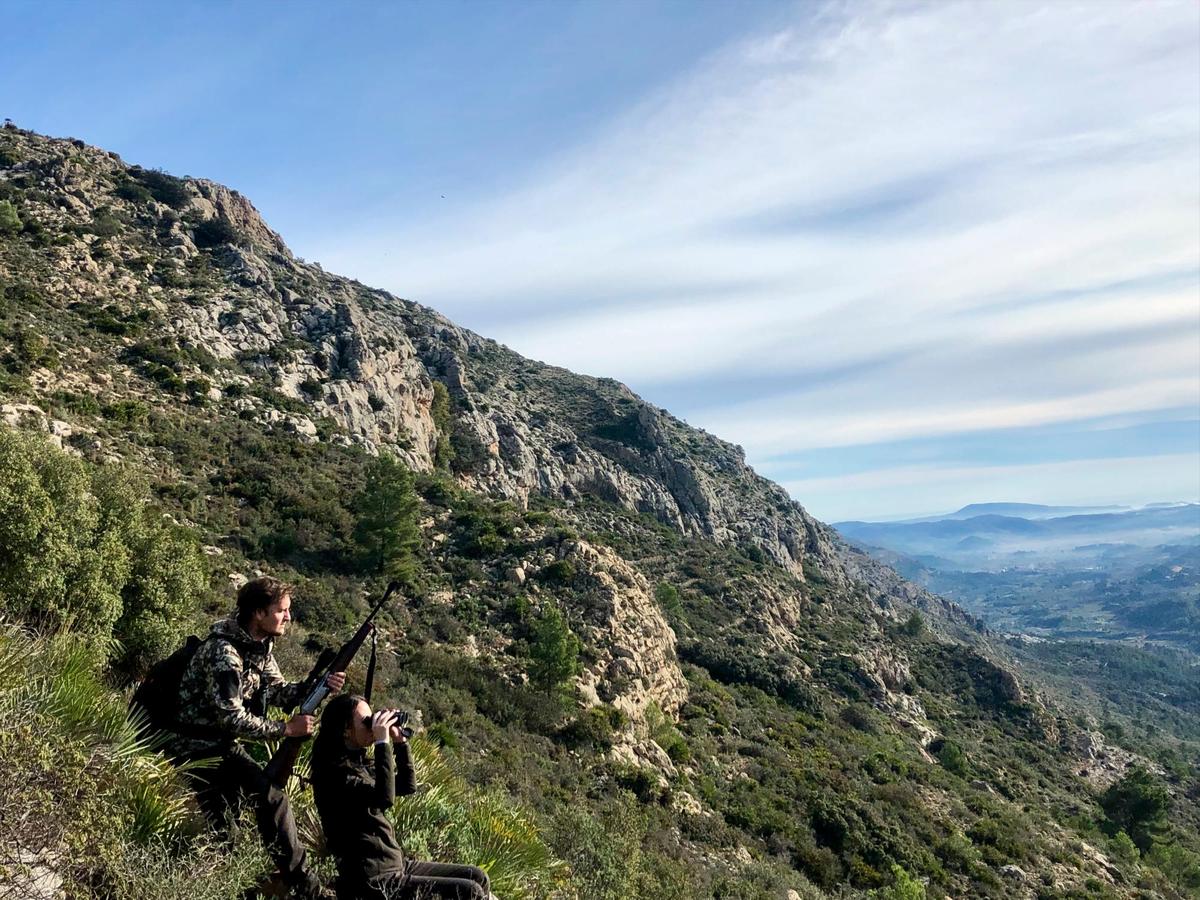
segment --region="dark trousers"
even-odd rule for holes
[[[223,753],[216,768],[193,770],[187,773],[195,788],[199,804],[211,826],[225,839],[231,839],[242,804],[248,800],[253,805],[257,827],[268,854],[290,884],[297,884],[307,879],[305,850],[299,838],[286,793],[271,783],[264,773],[263,767],[238,745],[234,745]]]
[[[487,873],[475,866],[409,860],[403,870],[373,879],[365,885],[338,891],[339,900],[439,900],[487,900],[490,893],[490,885]]]

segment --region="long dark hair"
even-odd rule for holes
[[[364,696],[353,694],[339,694],[328,703],[321,718],[319,728],[313,744],[310,766],[310,778],[315,783],[331,772],[338,763],[353,752],[345,744],[345,733],[359,703],[365,701]]]

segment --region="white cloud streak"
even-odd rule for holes
[[[631,109],[593,142],[532,165],[526,187],[420,229],[397,219],[368,223],[360,234],[330,236],[319,256],[327,265],[427,303],[535,358],[652,387],[761,374],[783,380],[779,396],[685,410],[690,419],[762,456],[813,447],[1083,419],[1200,403],[1200,11],[1194,2],[1054,3],[890,3],[799,5],[794,26],[735,44]],[[806,384],[804,373],[878,359],[892,360],[828,386]]]

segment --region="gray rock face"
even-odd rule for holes
[[[12,404],[0,404],[0,421],[12,428],[28,428],[46,433],[49,442],[60,449],[79,455],[79,451],[63,442],[75,433],[75,429],[66,422],[48,417],[40,407],[29,404],[20,403]]]
[[[291,261],[291,254],[278,234],[269,228],[253,205],[239,193],[218,183],[203,179],[189,179],[188,182],[196,197],[191,206],[205,218],[219,218],[229,223],[238,232],[245,237],[249,245],[260,249],[270,256],[276,255]]]
[[[131,222],[150,214],[157,217],[154,246],[97,255],[86,239],[60,250],[55,269],[72,274],[61,290],[70,299],[87,300],[101,283],[107,292],[137,297],[147,273],[174,273],[151,288],[171,336],[183,343],[261,371],[283,395],[310,407],[310,422],[328,417],[371,452],[386,446],[417,469],[431,469],[438,436],[431,412],[434,379],[445,384],[454,401],[459,446],[478,447],[478,458],[461,467],[461,481],[477,491],[523,503],[534,493],[567,499],[595,495],[696,535],[753,548],[804,578],[805,562],[820,569],[839,569],[830,537],[781,488],[759,477],[746,464],[741,449],[688,426],[611,380],[588,378],[531,362],[421,306],[334,275],[295,257],[244,196],[202,178],[181,182],[192,199],[177,212],[156,201],[138,205],[113,193],[131,175],[121,160],[93,148],[15,132],[28,161],[19,168],[37,172],[52,194],[52,225],[65,233],[88,223],[99,207],[108,207]],[[204,222],[219,222],[232,241],[199,250],[195,235]],[[175,287],[172,282],[188,278],[196,283]]]
[[[1078,767],[1077,774],[1097,788],[1105,788],[1121,778],[1135,765],[1160,775],[1164,773],[1161,765],[1149,759],[1119,747],[1107,744],[1104,735],[1099,731],[1081,730],[1064,735],[1061,742],[1064,750],[1074,758]]]

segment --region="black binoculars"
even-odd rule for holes
[[[401,732],[406,739],[413,736],[414,730],[406,726],[410,716],[408,712],[403,710],[377,710],[372,715],[365,718],[364,723],[368,729],[372,728],[376,717],[386,712],[394,712],[396,716],[394,724],[399,727]]]

